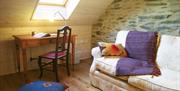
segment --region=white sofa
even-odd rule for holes
[[[90,71],[91,84],[96,87],[104,91],[180,91],[180,37],[174,36],[165,35],[161,35],[160,37],[159,48],[158,48],[156,60],[161,71],[161,75],[159,76],[143,75],[145,76],[116,76],[116,64],[119,58],[120,57],[102,57],[101,54],[99,47],[96,47],[92,49],[93,62],[91,66]],[[126,37],[129,31],[119,31],[117,35],[115,43],[121,43],[125,47]]]

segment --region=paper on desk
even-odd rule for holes
[[[46,36],[48,34],[46,33],[38,33],[32,36],[36,38],[41,38]]]

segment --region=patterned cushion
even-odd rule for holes
[[[18,91],[64,91],[64,85],[54,82],[39,81],[34,81],[36,82],[32,82],[28,84],[27,84],[19,89]]]
[[[121,44],[110,43],[100,42],[98,43],[101,50],[103,56],[117,56],[126,57],[127,55],[126,51],[125,50]]]

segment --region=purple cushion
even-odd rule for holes
[[[154,63],[156,56],[156,52],[157,36],[157,32],[146,32],[134,31],[130,31],[128,34],[126,41],[126,43],[125,47],[128,53],[128,57],[141,60],[144,61],[148,61],[150,63]]]
[[[125,58],[121,58],[117,64],[116,70],[117,69],[116,71],[117,75],[141,75],[152,74],[153,70],[153,65],[150,65],[146,62],[148,61],[137,60],[139,59]]]
[[[127,36],[125,47],[126,50],[128,54],[128,58],[122,58],[119,60],[117,65],[116,68],[117,75],[150,75],[148,74],[155,75],[159,75],[161,74],[160,71],[157,66],[155,61],[156,57],[156,53],[157,49],[156,44],[157,46],[157,39],[158,35],[157,32],[146,32],[134,31],[130,31]]]

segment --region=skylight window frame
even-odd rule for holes
[[[68,1],[69,0],[65,0],[64,6],[63,4],[56,4],[50,3],[40,2],[40,0],[37,0],[36,5],[36,6],[33,10],[33,12],[31,16],[30,21],[33,21],[31,20],[36,21],[50,21],[47,19],[33,19],[33,17],[35,13],[35,12],[37,9],[39,5],[53,6],[66,7],[66,5]],[[54,19],[58,21],[62,19]]]
[[[44,3],[40,3],[39,0],[36,2],[36,8],[35,6],[31,16],[30,21],[51,21],[51,20],[55,21],[68,20],[77,6],[79,4],[80,0],[66,0],[65,4],[64,5],[60,4],[56,4],[50,3],[46,4]],[[43,18],[40,17],[43,15],[43,11],[44,9],[42,8],[41,7],[40,12],[41,10],[42,9],[42,14],[40,13],[38,14],[37,8],[39,8],[37,7],[41,5],[49,6],[52,7],[50,6],[55,7],[59,7],[59,10],[54,12],[54,17],[51,12],[50,15],[45,12],[44,11],[44,15],[48,15]],[[59,14],[56,13],[61,13]]]
[[[36,13],[36,14],[41,13],[40,14],[40,16],[43,14],[47,14],[47,16],[41,16],[43,17],[38,18],[39,16],[37,15],[32,17],[32,20],[50,20],[52,18],[56,20],[63,20],[63,18],[57,14],[56,13],[60,11],[65,18],[66,14],[65,16],[66,13],[64,13],[65,11],[66,10],[62,8],[66,8],[62,6],[55,6],[42,5],[38,5],[36,8],[37,12],[37,13],[36,12],[36,11],[34,11],[34,15]],[[38,12],[38,11],[37,7],[38,8],[41,10],[43,11],[41,12],[42,11]],[[43,10],[45,10],[51,11],[49,13]],[[47,7],[47,9],[46,8],[45,6],[47,6]],[[50,8],[48,8],[48,7],[52,7]]]
[[[68,1],[69,0],[64,0],[66,1],[62,4],[58,4],[45,2],[38,2],[38,5],[42,5],[55,6],[64,6],[65,7]]]

